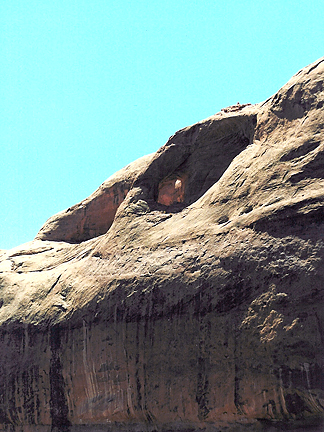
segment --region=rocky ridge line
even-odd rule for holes
[[[87,199],[48,220],[32,242],[0,253],[0,338],[2,357],[0,361],[0,423],[4,430],[38,431],[125,430],[251,430],[279,428],[321,430],[324,407],[323,356],[324,152],[324,62],[323,58],[300,71],[272,97],[260,104],[234,106],[177,132],[154,154],[140,159],[114,175]]]

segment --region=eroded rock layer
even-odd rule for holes
[[[275,96],[260,104],[229,107],[203,121],[179,131],[156,153],[136,161],[110,178],[89,198],[48,220],[32,242],[0,253],[0,346],[0,429],[10,431],[131,431],[204,430],[208,431],[273,430],[322,430],[324,407],[323,353],[324,215],[324,58],[297,73]]]

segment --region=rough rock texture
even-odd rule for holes
[[[30,431],[143,431],[184,430],[229,431],[269,429],[296,430],[322,430],[324,410],[323,350],[324,220],[324,62],[324,58],[298,72],[277,94],[260,104],[229,107],[207,119],[177,132],[158,152],[132,164],[109,179],[89,198],[46,222],[34,241],[0,254],[0,418],[1,430]]]
[[[117,209],[131,188],[136,177],[141,171],[145,170],[153,155],[143,157],[129,165],[106,180],[92,195],[81,202],[50,218],[37,235],[35,239],[58,241],[63,241],[73,243],[78,243],[98,236],[107,232],[114,220]]]

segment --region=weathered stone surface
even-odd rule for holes
[[[137,160],[116,173],[108,179],[91,195],[83,201],[52,217],[46,222],[37,235],[35,239],[46,240],[63,241],[73,243],[78,243],[98,236],[107,232],[113,222],[117,210],[120,204],[124,199],[131,187],[136,176],[147,167],[151,160],[153,155],[148,155]]]
[[[0,422],[3,430],[32,431],[184,430],[231,431],[260,429],[321,430],[324,412],[323,347],[324,223],[324,57],[299,72],[276,94],[264,103],[229,107],[203,121],[179,131],[155,154],[139,160],[109,179],[89,198],[46,222],[34,241],[0,254],[0,345]]]

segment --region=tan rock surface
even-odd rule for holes
[[[52,217],[43,225],[35,239],[46,240],[63,241],[73,243],[78,243],[98,236],[107,232],[113,222],[117,209],[131,188],[135,178],[139,173],[145,169],[152,159],[153,155],[147,155],[130,164],[110,177],[91,195],[83,201]]]
[[[0,320],[1,324],[0,399],[0,422],[4,430],[40,431],[123,430],[248,430],[269,428],[321,430],[324,407],[323,353],[324,217],[324,62],[324,57],[299,72],[276,94],[264,103],[229,107],[207,119],[177,132],[156,154],[140,159],[111,177],[91,197],[48,220],[34,241],[8,251],[0,251]]]

